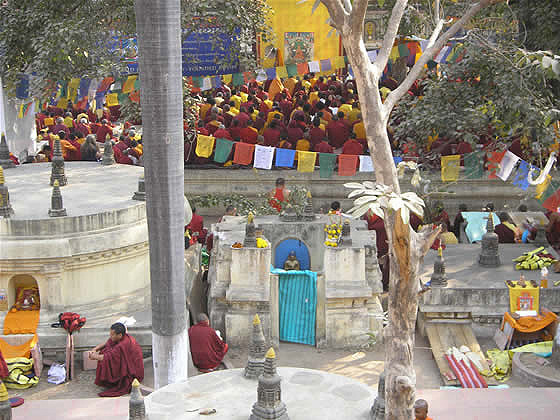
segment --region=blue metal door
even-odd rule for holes
[[[317,300],[317,273],[309,271],[291,271],[279,274],[279,319],[280,340],[283,341],[315,345],[316,314]]]

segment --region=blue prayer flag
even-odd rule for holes
[[[82,98],[89,95],[88,94],[89,88],[91,81],[89,78],[82,78],[80,81],[78,93],[78,98]]]
[[[276,68],[274,67],[270,68],[265,69],[265,70],[268,80],[272,80],[276,78]]]
[[[530,168],[539,169],[523,160],[521,160],[513,179],[512,184],[520,188],[526,192],[529,186],[529,183],[527,178],[529,173]]]
[[[27,99],[29,96],[29,77],[24,74],[20,74],[17,76],[18,80],[16,83],[16,97],[19,99]]]
[[[295,156],[296,151],[291,149],[276,148],[275,166],[280,167],[293,167]]]
[[[394,159],[394,162],[395,166],[398,166],[399,163],[403,161],[403,158],[399,156],[396,156],[392,159]]]

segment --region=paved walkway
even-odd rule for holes
[[[513,388],[507,389],[473,390],[421,390],[417,392],[418,398],[424,398],[429,401],[430,407],[429,416],[436,420],[557,420],[560,416],[560,388]],[[13,410],[13,420],[39,419],[44,420],[76,420],[87,419],[124,420],[128,419],[128,397],[103,399],[47,400],[39,400],[27,401],[24,405]]]

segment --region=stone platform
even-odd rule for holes
[[[448,245],[443,253],[448,284],[445,288],[433,288],[421,297],[419,308],[419,320],[421,332],[424,332],[423,323],[429,318],[437,318],[441,321],[456,322],[472,322],[476,335],[489,337],[493,336],[505,312],[509,310],[509,293],[504,280],[518,280],[522,274],[526,280],[540,281],[540,270],[515,270],[512,260],[525,252],[535,249],[533,244],[500,244],[499,250],[502,266],[495,268],[481,267],[477,261],[481,246],[477,244]],[[555,312],[560,312],[560,287],[553,287],[554,282],[560,280],[560,274],[549,269],[548,282],[549,288],[540,290],[540,306]],[[420,278],[423,283],[428,282],[433,271],[433,264],[438,252],[431,250],[426,256],[420,271]]]

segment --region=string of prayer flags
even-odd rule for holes
[[[305,173],[313,172],[315,167],[316,158],[317,152],[297,151],[298,155],[298,160],[297,171]]]
[[[320,66],[319,61],[310,61],[309,63],[308,61],[309,71],[309,72],[314,73],[319,73],[320,71]]]
[[[402,57],[408,57],[410,53],[407,44],[402,43],[404,44],[399,44],[398,47],[399,56]]]
[[[441,178],[443,182],[450,182],[457,181],[459,177],[461,155],[450,155],[446,156],[441,156]]]
[[[548,187],[552,179],[551,175],[547,175],[545,179],[542,183],[537,185],[536,188],[535,198],[538,200],[542,197],[545,191]]]
[[[276,78],[276,68],[274,67],[270,68],[265,69],[265,74],[266,72],[267,78],[268,80],[272,80]]]
[[[293,77],[298,75],[297,69],[297,65],[295,64],[287,64],[286,67],[288,75],[288,77]]]
[[[488,179],[495,179],[497,178],[497,174],[496,174],[500,166],[500,163],[506,151],[504,150],[505,151],[497,152],[499,151],[490,152],[488,158],[488,170],[489,172]]]
[[[210,77],[205,77],[203,78],[202,79],[202,84],[200,87],[202,91],[210,90],[212,87],[212,85]]]
[[[541,194],[539,198],[537,199],[544,207],[544,204],[548,199],[554,195],[560,186],[560,181],[553,180],[551,179],[547,186]]]
[[[275,167],[286,167],[290,168],[293,167],[295,158],[295,150],[290,149],[276,148],[276,154]]]
[[[80,81],[78,89],[78,96],[81,98],[87,97],[88,95],[89,90],[91,82],[91,79],[85,77],[80,79]]]
[[[233,75],[231,74],[226,74],[228,75],[223,75],[223,83],[228,84],[232,83],[233,77]]]
[[[481,152],[477,151],[465,155],[464,159],[465,173],[465,179],[479,179],[483,177],[484,171],[483,157]]]
[[[557,212],[560,207],[560,189],[557,188],[547,199],[542,202],[542,206],[548,210],[552,212]],[[554,187],[559,187],[558,183],[553,182],[549,185],[549,189],[555,183]]]
[[[198,157],[205,158],[209,158],[213,151],[215,139],[214,137],[198,134],[197,139],[197,143],[196,147],[195,152]]]
[[[507,149],[500,163],[500,168],[497,173],[497,177],[505,181],[509,178],[515,166],[520,159],[519,157],[508,150]]]
[[[373,163],[370,155],[360,155],[359,157],[360,161],[359,170],[361,172],[373,172],[374,170]]]
[[[389,58],[390,60],[395,61],[399,58],[399,50],[397,46],[394,46],[391,50]]]
[[[303,62],[305,63],[301,63],[297,64],[297,68],[298,74],[305,74],[309,73],[309,67],[307,62]]]
[[[111,93],[106,96],[106,102],[108,107],[115,106],[119,105],[118,96],[118,94],[116,93]]]
[[[403,158],[399,156],[394,156],[393,158],[395,166],[398,166],[399,163],[403,161]]]
[[[358,162],[358,155],[349,155],[341,154],[338,158],[338,176],[351,176],[355,175]]]
[[[129,76],[123,86],[122,91],[124,93],[130,93],[134,90],[137,77],[136,75],[132,75],[134,76]]]
[[[529,184],[527,177],[532,166],[527,161],[521,160],[519,165],[514,175],[514,180],[513,178],[512,184],[520,188],[524,191],[527,191]]]
[[[97,89],[97,92],[103,92],[107,91],[114,81],[114,78],[112,77],[107,77],[102,80]]]
[[[320,174],[320,178],[331,178],[332,174],[333,174],[337,159],[337,155],[333,154],[325,153],[320,153],[319,156]]]
[[[242,73],[234,73],[233,76],[232,82],[234,87],[240,86],[244,84],[244,78]]]
[[[258,82],[262,82],[267,80],[267,75],[264,69],[259,69],[258,71],[257,69],[256,80]],[[224,82],[225,84],[225,79]]]
[[[236,164],[245,165],[250,165],[253,160],[253,156],[255,145],[241,142],[235,142],[235,149],[233,162]]]
[[[275,148],[266,146],[256,145],[255,148],[254,164],[253,167],[259,169],[265,169],[269,170],[272,168],[272,164],[274,155]]]
[[[280,67],[276,67],[276,76],[279,78],[286,78],[288,77],[288,73],[286,67],[287,66],[278,66]]]
[[[218,163],[225,163],[229,158],[234,143],[229,140],[221,138],[217,138],[216,141],[216,146],[214,156],[214,161]]]
[[[68,101],[67,98],[63,97],[62,99],[61,97],[57,104],[58,109],[59,108],[66,109],[68,105]]]

